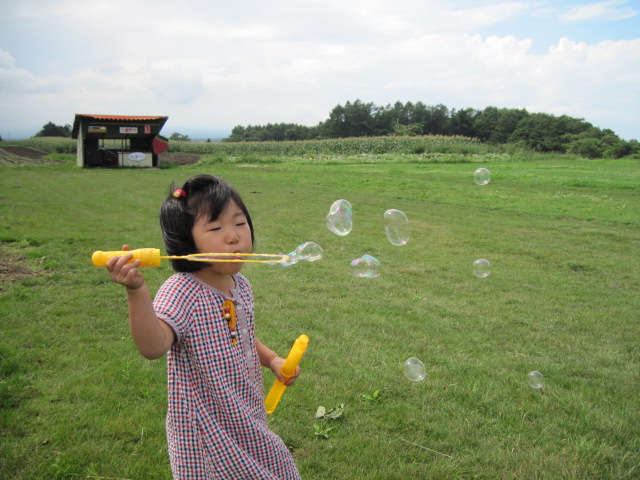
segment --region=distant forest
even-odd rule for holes
[[[393,105],[381,106],[356,100],[333,108],[328,119],[314,126],[280,123],[263,125],[235,126],[230,136],[221,141],[228,142],[286,141],[391,135],[406,136],[435,135],[472,137],[484,142],[500,144],[511,143],[542,152],[558,152],[571,153],[589,158],[617,158],[633,155],[640,155],[640,143],[636,140],[626,141],[621,139],[611,130],[598,128],[583,119],[542,113],[531,113],[524,109],[510,109],[491,106],[479,111],[473,108],[459,109],[450,109],[444,105],[428,106],[421,102],[397,102]]]

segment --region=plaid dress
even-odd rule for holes
[[[168,410],[166,422],[169,455],[174,478],[178,480],[249,479],[269,480],[300,479],[291,454],[281,439],[267,428],[263,383],[260,364],[255,345],[254,318],[254,300],[250,284],[242,274],[234,275],[236,288],[231,292],[236,311],[238,340],[235,346],[232,341],[229,326],[221,310],[226,296],[190,273],[178,273],[169,278],[158,291],[153,304],[158,317],[171,326],[177,338],[167,357],[168,383]]]

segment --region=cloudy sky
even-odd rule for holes
[[[310,125],[326,120],[334,106],[358,99],[381,106],[398,101],[480,109],[493,106],[581,117],[598,127],[609,128],[625,139],[640,139],[640,0],[564,0],[544,1],[450,0],[223,0],[4,0],[0,12],[0,136],[6,139],[32,136],[46,123],[73,124],[74,114],[169,115],[163,134],[179,131],[195,138],[225,136],[233,126],[286,122]]]

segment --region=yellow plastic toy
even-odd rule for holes
[[[143,248],[129,251],[95,251],[92,255],[92,262],[94,266],[100,267],[105,266],[107,261],[114,256],[123,256],[130,253],[134,256],[127,264],[140,259],[140,267],[155,267],[160,265],[162,259],[183,259],[191,261],[204,262],[232,262],[255,263],[270,263],[275,264],[282,263],[286,263],[290,257],[289,255],[275,254],[233,253],[203,253],[180,256],[160,256],[160,249],[152,248]]]
[[[307,335],[301,335],[296,340],[281,368],[281,372],[286,382],[293,376],[300,361],[308,346],[309,339]],[[270,391],[265,400],[266,411],[269,415],[275,410],[284,392],[287,387],[280,380],[276,379]]]

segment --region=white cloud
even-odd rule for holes
[[[11,69],[15,68],[15,60],[12,55],[8,52],[0,48],[0,69]]]
[[[561,21],[570,22],[579,22],[595,20],[612,20],[616,21],[634,17],[639,13],[632,8],[623,6],[627,3],[625,0],[611,0],[602,2],[574,6],[558,16]]]
[[[640,81],[640,39],[586,43],[563,37],[542,53],[532,53],[535,39],[516,35],[478,34],[476,30],[527,18],[545,5],[540,2],[447,2],[435,0],[404,0],[398,3],[375,1],[310,0],[303,4],[280,0],[267,3],[244,0],[233,2],[189,0],[176,8],[175,2],[143,2],[62,0],[42,2],[23,0],[12,5],[11,16],[20,17],[26,28],[20,35],[34,35],[28,28],[38,28],[39,35],[52,41],[30,51],[20,51],[20,42],[4,42],[6,20],[0,19],[0,131],[21,121],[37,128],[50,120],[56,123],[71,123],[74,113],[152,114],[169,115],[168,129],[184,126],[231,127],[235,125],[288,122],[312,125],[325,119],[336,104],[357,99],[381,105],[398,101],[420,101],[432,105],[441,103],[454,108],[481,108],[491,105],[581,116],[598,125],[616,129],[609,121],[616,121],[628,128],[630,122],[640,125],[639,89]],[[600,11],[624,10],[624,2],[604,2],[583,7],[599,5]]]

